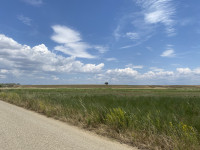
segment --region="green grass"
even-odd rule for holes
[[[182,150],[200,149],[200,89],[196,88],[166,89],[111,89],[106,89],[2,89],[0,93],[0,98],[11,103],[42,113],[50,117],[52,117],[78,125],[95,131],[98,133],[113,137],[122,141],[141,147],[152,149],[184,149]]]

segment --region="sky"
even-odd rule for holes
[[[171,0],[70,0],[1,0],[0,11],[0,83],[41,84],[104,84],[107,80],[108,84],[148,85],[195,85],[200,84],[200,17],[199,13],[200,7],[200,1],[196,0],[180,0],[182,1]]]

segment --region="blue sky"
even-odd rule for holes
[[[199,1],[194,1],[183,0],[179,1],[171,0],[86,0],[61,0],[57,1],[53,0],[2,0],[0,8],[0,82],[12,82],[24,84],[103,84],[106,80],[111,84],[194,84],[200,84],[200,17],[199,13],[200,5]]]

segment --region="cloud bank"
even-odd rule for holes
[[[37,45],[33,47],[26,45],[21,44],[9,37],[3,34],[0,34],[0,81],[11,80],[13,76],[17,78],[22,77],[23,79],[32,80],[31,82],[35,81],[31,78],[38,78],[42,80],[49,78],[48,83],[52,83],[53,80],[57,83],[63,79],[59,76],[70,79],[72,83],[103,83],[108,80],[112,84],[198,84],[200,79],[200,68],[196,68],[192,69],[187,67],[177,68],[173,71],[167,70],[160,68],[155,67],[151,67],[144,73],[145,66],[139,65],[128,64],[125,68],[104,69],[104,63],[94,64],[89,63],[85,64],[83,62],[76,60],[76,58],[72,56],[70,57],[65,57],[57,54],[51,51],[43,44]],[[66,41],[78,41],[77,36],[71,37]],[[62,39],[56,38],[57,42],[63,43]],[[165,55],[167,57],[169,53]]]
[[[0,34],[0,66],[1,71],[0,73],[4,73],[4,74],[8,72],[16,76],[18,75],[33,74],[43,74],[64,73],[64,74],[71,73],[97,73],[101,71],[104,66],[103,62],[99,64],[98,65],[94,64],[85,64],[75,59],[75,57],[64,57],[60,55],[58,55],[49,50],[44,44],[42,44],[32,47],[25,45],[20,44],[11,38],[6,36],[2,34]],[[3,77],[2,75],[1,78]]]

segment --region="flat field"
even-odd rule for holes
[[[22,86],[14,89],[0,89],[0,99],[41,113],[46,115],[93,131],[99,134],[111,137],[126,143],[131,144],[140,148],[157,149],[182,149],[187,150],[196,149],[200,150],[200,86],[119,86],[79,85],[72,85],[64,88],[63,86]]]

